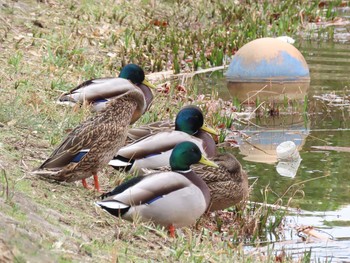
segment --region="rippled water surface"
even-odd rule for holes
[[[285,196],[284,203],[293,196],[291,206],[302,211],[291,216],[286,219],[286,226],[289,230],[285,233],[285,240],[295,241],[290,243],[274,243],[275,248],[283,248],[296,258],[300,257],[306,251],[311,250],[311,259],[332,262],[350,262],[350,153],[315,149],[313,146],[335,146],[350,147],[350,122],[349,115],[350,109],[349,102],[345,100],[350,98],[350,44],[343,43],[297,41],[294,45],[302,52],[310,68],[311,80],[310,87],[300,97],[301,105],[307,95],[307,114],[302,114],[304,106],[299,107],[299,113],[267,118],[253,119],[253,125],[236,125],[236,128],[251,137],[248,145],[243,139],[239,141],[240,148],[231,149],[251,176],[257,178],[251,198],[252,201],[262,202],[265,198],[262,193],[267,186],[275,191],[267,196],[268,202],[272,204],[281,196]],[[294,170],[281,168],[276,160],[275,149],[278,144],[291,139],[298,147],[302,161],[294,166]],[[330,236],[334,240],[306,243],[301,241],[295,230],[294,226],[312,226],[318,229],[323,236]],[[230,97],[222,71],[211,75],[209,79],[199,78],[199,85],[209,82],[209,86],[218,89],[220,96],[226,99]],[[326,100],[322,99],[326,95],[337,106],[331,106]],[[304,195],[298,189],[303,191]]]

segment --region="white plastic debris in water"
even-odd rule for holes
[[[294,161],[282,162],[284,161],[279,162],[276,167],[276,171],[277,171],[279,175],[287,177],[294,178],[296,174],[298,169],[301,162],[301,158],[297,159],[299,160]]]
[[[276,150],[277,154],[277,158],[279,162],[276,167],[277,172],[282,176],[290,177],[293,178],[296,174],[298,169],[301,162],[300,154],[299,153],[297,147],[294,142],[290,141],[286,141],[277,146]]]
[[[276,149],[277,155],[277,159],[283,161],[289,161],[296,160],[300,158],[299,151],[298,153],[297,147],[293,141],[285,141],[278,145]]]

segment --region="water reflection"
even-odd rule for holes
[[[350,45],[341,43],[316,41],[302,41],[298,39],[294,45],[299,49],[304,56],[309,66],[311,78],[310,86],[305,89],[296,89],[287,96],[302,101],[306,93],[307,97],[307,118],[302,114],[305,109],[296,110],[298,114],[266,118],[255,118],[250,125],[236,127],[242,131],[250,135],[249,141],[240,140],[240,149],[234,148],[227,150],[234,154],[248,172],[250,176],[258,178],[251,196],[251,200],[260,202],[266,199],[268,203],[273,203],[284,194],[288,198],[293,196],[292,206],[305,212],[287,218],[287,223],[299,225],[310,225],[323,230],[335,237],[335,242],[305,244],[304,242],[291,244],[274,244],[275,248],[280,245],[281,249],[292,252],[293,257],[297,258],[306,250],[312,249],[312,260],[330,261],[334,262],[349,261],[350,257],[350,183],[350,153],[320,150],[314,150],[312,146],[350,146],[350,106],[334,107],[315,97],[325,94],[332,94],[345,98],[349,98],[350,90]],[[199,77],[199,86],[217,89],[221,98],[231,100],[234,95],[240,100],[255,103],[254,93],[263,96],[262,88],[266,93],[267,97],[278,95],[265,84],[261,84],[244,92],[239,88],[233,94],[231,89],[227,89],[227,84],[222,72],[216,72],[207,78]],[[294,177],[281,176],[276,170],[277,164],[275,154],[276,145],[285,140],[293,140],[298,147],[302,160]],[[335,28],[335,39],[343,39],[349,43],[349,25]],[[295,232],[286,233],[286,239],[295,241],[298,237]],[[343,9],[342,17],[349,18],[350,9]],[[266,186],[274,191],[270,194],[264,197],[264,190]],[[292,195],[299,188],[303,190],[304,194]],[[286,89],[277,88],[280,93]]]
[[[310,83],[308,82],[259,82],[228,82],[227,87],[232,97],[236,97],[241,102],[247,104],[253,104],[257,101],[280,102],[284,102],[286,99],[291,100],[303,100],[309,87]]]
[[[296,159],[298,160],[288,161],[280,161],[276,166],[276,170],[279,175],[291,178],[294,178],[296,175],[299,167],[302,160],[301,158]]]
[[[285,221],[286,225],[290,226],[291,232],[285,233],[286,237],[287,237],[295,242],[288,244],[288,251],[293,251],[293,258],[303,255],[303,251],[311,249],[313,257],[325,259],[326,257],[329,261],[336,262],[349,259],[350,255],[350,251],[348,249],[349,245],[350,227],[350,220],[349,216],[350,212],[350,205],[345,206],[341,207],[336,211],[325,211],[319,212],[303,211],[298,214],[292,216],[288,216]],[[331,238],[332,239],[322,241],[320,240],[306,243],[301,240],[296,230],[297,226],[312,226],[319,231],[320,235]],[[275,243],[275,249],[285,249],[286,245],[285,244]]]
[[[345,98],[350,92],[350,79],[349,75],[350,61],[350,46],[338,43],[306,42],[299,42],[299,47],[310,67],[311,77],[310,87],[300,93],[298,99],[303,100],[305,91],[308,99],[307,106],[307,117],[303,114],[304,108],[295,110],[296,114],[281,115],[273,117],[257,117],[248,125],[236,125],[236,128],[250,136],[247,141],[239,139],[240,148],[227,149],[234,154],[248,172],[250,176],[258,178],[251,195],[251,200],[259,202],[266,200],[270,203],[274,203],[283,194],[285,202],[292,197],[291,206],[307,212],[288,218],[297,224],[304,225],[311,225],[317,228],[321,228],[335,237],[337,241],[332,243],[308,244],[308,248],[312,248],[312,259],[320,256],[322,261],[327,258],[336,262],[350,259],[350,197],[350,170],[349,153],[321,150],[315,150],[312,146],[350,146],[350,106],[333,107],[313,96],[317,95],[334,94]],[[281,176],[277,171],[276,147],[280,142],[292,140],[298,147],[302,160],[294,177]],[[225,99],[231,99],[231,95],[226,86],[226,82],[222,72],[217,72],[209,78],[209,86],[218,90],[221,97]],[[293,247],[288,245],[288,251],[292,250],[295,255],[305,250],[305,243],[298,243]],[[199,81],[199,85],[208,86],[208,79],[203,77]],[[265,197],[264,190],[267,186],[274,191]],[[290,233],[289,239],[297,239],[296,233]],[[248,95],[242,95],[241,99],[246,100]],[[302,189],[303,195],[296,190]]]
[[[269,121],[255,121],[255,124],[244,127],[240,126],[236,127],[239,129],[250,138],[247,139],[237,138],[240,147],[239,147],[241,154],[245,156],[243,159],[248,161],[272,164],[276,163],[277,161],[276,147],[281,143],[287,141],[291,141],[295,143],[299,152],[301,151],[309,132],[308,123],[304,122],[303,116],[299,114],[289,116],[273,117],[269,118]]]
[[[270,107],[277,109],[281,106],[286,108],[291,101],[295,104],[299,105],[299,109],[294,109],[298,114],[291,114],[286,118],[266,118],[264,124],[259,123],[259,119],[255,119],[253,124],[246,127],[239,127],[248,137],[248,139],[240,140],[238,137],[240,152],[245,156],[244,160],[255,162],[269,163],[273,164],[277,162],[276,149],[277,145],[290,140],[298,146],[298,151],[300,151],[310,130],[301,118],[296,121],[294,115],[300,118],[302,110],[302,106],[310,84],[310,81],[299,81],[279,82],[275,80],[268,82],[234,82],[228,78],[227,87],[231,96],[237,99],[241,104],[250,106],[251,104],[255,108],[260,107],[259,102],[262,102]],[[300,160],[291,163],[289,162],[279,162],[276,167],[277,172],[283,176],[294,177],[300,164]]]
[[[259,178],[252,194],[252,200],[262,201],[261,189],[268,185],[276,192],[275,196],[267,198],[272,203],[289,188],[292,184],[325,176],[329,177],[306,182],[304,187],[305,197],[294,202],[294,206],[311,211],[334,211],[344,205],[350,204],[350,184],[343,183],[350,181],[350,171],[349,153],[334,152],[315,150],[311,146],[331,145],[336,146],[350,146],[349,140],[350,136],[350,114],[349,107],[330,107],[312,96],[332,93],[344,96],[349,94],[350,78],[348,72],[350,65],[350,46],[337,43],[299,42],[299,47],[310,67],[311,77],[310,87],[305,91],[308,99],[307,110],[307,118],[303,113],[303,106],[295,110],[296,114],[281,115],[273,117],[259,117],[253,120],[251,124],[245,126],[236,124],[236,128],[250,136],[248,142],[239,138],[240,149],[229,149],[229,151],[236,155],[250,175]],[[294,178],[288,178],[279,175],[276,170],[276,148],[279,143],[292,139],[298,147],[302,160],[299,168]],[[227,84],[223,72],[216,72],[206,76],[198,76],[197,81],[199,87],[209,87],[218,91],[220,97],[231,101],[232,97],[226,86]]]

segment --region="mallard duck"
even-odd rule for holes
[[[219,153],[211,159],[220,167],[218,168],[197,165],[193,166],[193,169],[197,175],[201,177],[209,187],[211,195],[211,203],[209,207],[209,211],[221,210],[238,204],[242,201],[246,201],[249,193],[248,180],[247,173],[243,170],[239,161],[230,153]]]
[[[118,186],[112,191],[103,195],[103,200],[95,203],[114,216],[129,220],[133,220],[138,217],[142,221],[151,221],[161,226],[168,227],[173,236],[174,227],[187,226],[193,224],[206,210],[210,202],[210,195],[208,187],[201,178],[196,175],[190,168],[191,165],[199,162],[216,167],[217,165],[203,157],[199,148],[193,142],[183,142],[176,145],[170,157],[170,164],[172,171],[152,173],[146,176],[138,176]]]
[[[202,110],[198,107],[194,105],[185,106],[177,113],[175,121],[166,120],[164,121],[159,121],[136,127],[129,129],[128,134],[128,138],[133,141],[135,141],[160,132],[176,130],[182,131],[188,134],[193,135],[199,138],[207,139],[207,132],[214,135],[218,135],[216,131],[207,125],[205,124],[203,115]]]
[[[64,104],[70,104],[74,105],[77,103],[87,103],[92,104],[92,108],[96,111],[101,110],[109,100],[130,90],[135,88],[135,85],[141,89],[145,97],[147,105],[146,110],[148,109],[153,99],[153,95],[150,88],[155,88],[155,86],[146,80],[143,69],[137,65],[133,64],[129,64],[122,68],[118,78],[104,78],[88,80],[66,93],[60,96],[59,103]]]
[[[144,130],[149,132],[150,134],[120,149],[115,157],[108,164],[117,169],[125,169],[131,172],[135,171],[142,172],[142,168],[154,169],[163,166],[169,166],[169,159],[172,150],[176,144],[185,141],[190,141],[196,144],[205,155],[205,156],[209,158],[215,155],[216,147],[215,142],[212,137],[206,131],[216,134],[215,130],[204,125],[204,120],[202,112],[198,107],[191,105],[181,109],[177,115],[175,122],[175,130],[171,129],[170,127],[164,131],[155,133],[146,125]]]
[[[70,182],[83,179],[83,185],[87,188],[85,178],[94,175],[95,189],[99,191],[97,172],[111,160],[118,149],[124,145],[126,139],[128,126],[133,121],[141,116],[146,106],[144,95],[139,88],[135,88],[111,100],[107,103],[105,108],[98,112],[73,130],[66,138],[54,151],[48,159],[36,170],[32,173],[60,181],[65,181]]]

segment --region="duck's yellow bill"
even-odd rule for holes
[[[218,168],[219,166],[215,163],[209,160],[205,157],[204,158],[203,154],[199,162],[200,163],[201,163],[205,165],[214,167]]]
[[[209,133],[214,135],[218,135],[218,132],[209,126],[208,126],[204,123],[202,127],[199,129],[201,129]]]
[[[151,83],[147,80],[146,79],[141,83],[149,87],[150,88],[156,89],[155,88],[157,87]]]

